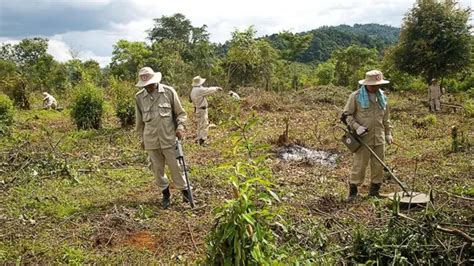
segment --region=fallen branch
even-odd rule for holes
[[[196,244],[194,238],[191,227],[187,220],[186,221],[186,217],[184,217],[189,233],[191,237],[191,238],[195,251],[199,250],[198,249]]]
[[[469,198],[457,195],[444,190],[433,189],[435,190],[435,191],[446,194],[453,197],[461,199],[470,201],[474,201],[474,198]]]
[[[442,227],[438,225],[437,225],[436,229],[438,230],[446,233],[455,235],[460,237],[464,239],[468,242],[472,243],[474,242],[474,238],[462,231],[458,229],[450,229]]]
[[[472,243],[474,242],[474,238],[473,237],[458,229],[450,229],[442,227],[439,224],[438,226],[437,224],[436,229],[445,233],[446,233],[458,236],[462,238],[466,241]],[[410,221],[418,224],[419,222],[416,220],[412,218],[401,213],[396,213],[397,217],[400,217],[406,219]]]

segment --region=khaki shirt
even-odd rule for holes
[[[375,94],[368,93],[370,102],[369,108],[362,108],[359,104],[357,100],[359,93],[359,89],[350,95],[343,112],[348,113],[347,121],[350,127],[355,130],[360,126],[368,127],[368,132],[362,136],[362,139],[366,144],[375,146],[385,144],[385,135],[391,135],[391,130],[389,116],[389,108],[387,102],[386,110],[383,110],[378,103]]]
[[[218,91],[218,87],[210,87],[196,86],[198,87],[193,87],[190,96],[191,100],[193,103],[195,108],[206,108],[208,107],[208,103],[206,97]]]
[[[429,99],[432,100],[439,99],[441,96],[441,90],[440,85],[436,84],[433,84],[429,86]]]
[[[170,86],[159,84],[157,90],[152,94],[148,93],[146,89],[141,90],[135,95],[136,103],[136,129],[137,133],[144,143],[145,150],[158,149],[166,149],[174,146],[176,142],[176,131],[184,129],[187,116],[182,106],[179,98],[175,90]]]

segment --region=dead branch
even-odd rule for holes
[[[442,227],[439,225],[437,225],[436,229],[443,232],[450,234],[452,234],[458,236],[462,238],[466,241],[472,243],[474,242],[474,238],[462,231],[458,229],[451,229]]]
[[[435,191],[446,194],[453,197],[461,199],[470,201],[474,201],[474,198],[469,198],[457,195],[444,190],[433,189],[435,190]]]
[[[474,238],[473,237],[458,229],[450,229],[442,227],[438,225],[436,227],[437,230],[450,234],[463,238],[466,241],[472,243],[474,242]],[[419,223],[418,221],[408,216],[401,213],[396,213],[397,217],[400,217],[408,220],[412,222]]]

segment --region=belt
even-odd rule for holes
[[[207,106],[203,107],[195,108],[197,107],[194,108],[196,112],[197,109],[206,110],[207,108]]]

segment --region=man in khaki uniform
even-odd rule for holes
[[[43,92],[43,108],[46,109],[56,109],[57,107],[57,102],[55,98],[53,96],[46,92]]]
[[[348,124],[377,155],[382,160],[384,160],[384,145],[386,141],[390,145],[393,141],[391,133],[389,117],[389,110],[386,98],[383,91],[379,89],[380,85],[389,83],[389,81],[383,79],[383,73],[377,70],[373,70],[366,73],[365,80],[359,80],[360,88],[350,95],[343,112],[348,115],[347,120]],[[379,196],[379,192],[383,179],[383,167],[371,154],[367,149],[362,146],[354,153],[352,171],[349,183],[349,191],[348,201],[353,201],[357,195],[358,191],[357,186],[362,184],[364,181],[366,169],[370,160],[371,178],[371,185],[369,191],[369,196]]]
[[[438,82],[435,78],[433,78],[429,87],[429,93],[430,107],[430,111],[435,112],[441,111],[440,99],[441,95],[441,90],[440,86]]]
[[[206,139],[207,141],[209,123],[208,118],[208,103],[206,97],[219,91],[222,91],[222,88],[218,87],[202,87],[206,79],[197,76],[193,78],[192,87],[193,87],[190,96],[191,100],[194,104],[196,117],[197,121],[197,135],[198,143],[202,146],[206,145]]]
[[[184,202],[189,200],[186,181],[181,171],[176,158],[176,136],[180,139],[184,137],[184,127],[187,117],[176,91],[171,87],[160,83],[161,79],[161,72],[155,72],[149,67],[144,67],[139,72],[139,81],[136,85],[136,87],[145,87],[136,94],[136,131],[142,141],[142,146],[148,153],[151,163],[151,169],[156,179],[157,184],[161,188],[163,196],[162,204],[164,208],[168,208],[170,204],[170,196],[169,183],[165,173],[165,162],[170,169],[174,185],[178,189],[182,191]]]

